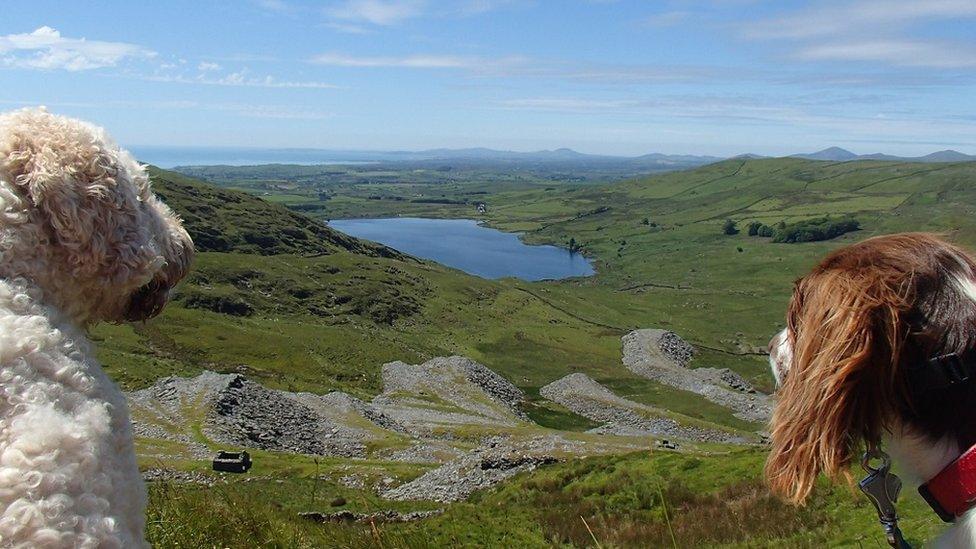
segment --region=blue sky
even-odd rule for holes
[[[821,2],[738,0],[693,1],[561,0],[346,0],[307,2],[295,0],[235,2],[0,2],[0,110],[38,104],[106,126],[124,145],[234,146],[399,149],[482,146],[518,150],[570,147],[585,152],[633,155],[651,152],[729,155],[741,153],[788,154],[838,145],[862,153],[920,154],[948,148],[976,154],[976,0],[856,0]]]

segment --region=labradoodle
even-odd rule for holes
[[[119,322],[145,320],[161,312],[171,288],[185,275],[193,254],[192,242],[177,216],[152,193],[146,170],[97,127],[35,108],[0,114],[0,546],[9,547],[143,547],[146,497],[136,460],[125,397],[97,363],[85,329],[100,321]]]

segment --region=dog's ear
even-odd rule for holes
[[[146,177],[144,171],[136,164],[123,166],[118,157],[119,149],[103,146],[103,142],[92,140],[96,135],[81,132],[65,137],[62,150],[52,147],[53,138],[49,135],[41,147],[25,138],[22,151],[6,164],[8,175],[31,208],[30,216],[40,225],[60,256],[63,268],[79,278],[93,274],[120,273],[120,280],[127,276],[126,270],[144,261],[140,249],[147,239],[139,222],[140,198],[135,194],[146,184],[140,181],[133,185],[122,179]]]
[[[905,288],[867,272],[854,272],[838,269],[816,272],[797,283],[789,313],[789,326],[793,339],[793,361],[779,394],[780,398],[772,419],[772,449],[765,468],[766,478],[772,490],[796,503],[803,503],[809,495],[820,471],[833,478],[849,475],[847,469],[862,441],[878,441],[888,419],[896,389],[896,369],[904,334],[901,317],[908,304]]]

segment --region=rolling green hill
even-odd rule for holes
[[[621,365],[620,336],[643,323],[607,323],[603,306],[575,294],[576,286],[484,280],[337,233],[308,217],[238,191],[222,189],[167,171],[152,169],[154,188],[181,217],[201,250],[190,274],[177,290],[173,302],[158,319],[134,326],[101,325],[94,332],[105,368],[127,389],[141,388],[166,375],[196,375],[205,369],[241,373],[269,387],[321,393],[340,389],[364,397],[378,392],[381,364],[392,361],[421,362],[432,357],[459,354],[478,360],[513,381],[534,397],[530,413],[543,423],[567,427],[588,422],[552,403],[536,400],[538,388],[570,373],[582,371],[628,398],[702,420],[738,427],[744,426],[725,409],[690,393],[678,391],[634,375]],[[247,236],[256,233],[266,239],[260,242]]]
[[[792,282],[831,249],[873,235],[906,230],[938,230],[963,245],[976,246],[976,164],[920,164],[866,161],[835,163],[795,159],[737,160],[682,172],[605,185],[566,185],[493,188],[478,182],[445,187],[444,196],[476,196],[490,204],[486,221],[499,228],[522,231],[527,241],[566,244],[572,237],[598,265],[597,277],[551,282],[488,281],[337,234],[313,219],[233,190],[216,188],[163,171],[152,172],[157,189],[186,220],[203,253],[163,316],[141,326],[100,326],[95,333],[106,368],[127,388],[144,387],[162,375],[197,373],[204,369],[241,373],[268,386],[322,393],[339,388],[364,397],[378,392],[380,364],[396,359],[416,363],[432,356],[462,354],[478,360],[513,381],[530,395],[529,416],[545,426],[582,430],[592,425],[561,407],[538,400],[538,388],[568,373],[584,372],[626,398],[672,410],[682,416],[742,429],[728,411],[689,393],[671,389],[630,374],[620,363],[620,336],[636,327],[672,328],[699,348],[692,366],[730,366],[760,387],[771,388],[762,347],[781,324]],[[575,460],[527,474],[417,525],[313,526],[294,518],[316,490],[357,500],[355,507],[372,510],[388,505],[333,481],[351,463],[329,459],[323,465],[333,476],[319,487],[319,463],[305,457],[260,453],[262,479],[210,489],[166,485],[154,487],[150,536],[164,547],[209,540],[224,546],[260,540],[270,545],[315,546],[328,542],[350,547],[508,545],[637,546],[648,540],[681,546],[874,545],[881,540],[870,507],[843,488],[821,488],[809,508],[797,510],[770,498],[757,480],[764,451],[714,447],[682,453],[658,452]],[[385,183],[383,200],[365,198],[362,190],[318,203],[309,211],[355,211],[359,215],[396,215],[407,202],[413,215],[471,217],[470,204],[408,202],[422,189]],[[862,229],[827,241],[789,244],[747,234],[748,223],[795,223],[825,217],[858,219]],[[903,527],[914,542],[929,539],[939,526],[917,497],[905,496]],[[722,228],[729,218],[743,231],[729,236]]]
[[[560,185],[513,190],[473,182],[454,186],[432,185],[421,191],[414,185],[381,185],[382,200],[368,200],[358,190],[318,204],[325,218],[351,213],[358,216],[414,215],[440,217],[472,217],[477,215],[469,203],[473,192],[489,206],[485,221],[503,230],[520,231],[527,242],[568,245],[572,238],[596,262],[599,272],[596,278],[544,285],[552,304],[611,326],[667,326],[700,345],[704,361],[735,368],[760,386],[770,387],[764,361],[756,355],[780,326],[793,281],[833,248],[874,235],[904,231],[941,231],[960,244],[976,247],[976,162],[935,164],[883,161],[831,162],[788,158],[780,159],[733,159],[691,170],[603,185]],[[827,216],[834,219],[855,218],[862,229],[824,242],[785,244],[746,234],[749,222],[771,225],[800,222]],[[414,196],[436,193],[457,204],[410,204]],[[733,236],[722,234],[727,219],[736,221],[741,232]]]
[[[308,509],[314,493],[322,503],[338,495],[349,498],[354,509],[372,510],[391,507],[371,493],[357,493],[329,479],[315,484],[313,477],[320,472],[342,470],[343,465],[327,461],[320,471],[310,458],[292,459],[284,468],[279,461],[274,476],[212,487],[157,485],[151,491],[147,537],[158,547],[229,546],[381,548],[550,547],[710,547],[719,548],[800,547],[886,547],[872,506],[845,487],[821,483],[807,507],[795,508],[771,496],[757,477],[764,459],[763,451],[743,449],[730,451],[682,452],[641,452],[620,456],[589,457],[549,466],[517,477],[494,489],[478,493],[469,501],[446,506],[445,514],[413,524],[313,524],[297,517],[297,512]],[[944,527],[924,502],[906,492],[899,503],[900,525],[911,546],[921,547]],[[435,509],[436,504],[397,504],[398,509]]]
[[[280,206],[243,193],[227,190],[200,182],[177,173],[150,167],[149,171],[154,189],[158,196],[180,214],[199,252],[234,252],[265,255],[294,254],[310,256],[327,255],[343,251],[369,256],[395,257],[402,259],[402,255],[390,249],[358,240],[328,228],[321,223]]]
[[[527,308],[531,302],[552,314],[568,317],[587,333],[602,327],[607,336],[558,339],[534,330],[510,330],[493,324],[490,310],[462,295],[453,295],[450,302],[469,311],[458,315],[487,334],[501,329],[502,335],[475,339],[456,333],[449,336],[454,348],[505,372],[526,389],[540,386],[556,373],[573,371],[575,363],[600,372],[603,380],[624,390],[629,382],[606,378],[617,366],[615,337],[630,328],[655,326],[673,329],[700,347],[699,364],[733,368],[759,387],[771,389],[762,352],[770,334],[780,327],[793,281],[834,247],[876,234],[912,230],[944,231],[961,244],[976,244],[973,216],[976,199],[976,163],[927,164],[884,161],[825,162],[791,158],[787,159],[733,159],[696,169],[605,185],[495,186],[479,182],[420,185],[416,182],[369,184],[316,203],[313,195],[306,195],[303,204],[324,218],[350,211],[360,215],[419,215],[449,217],[472,217],[471,196],[489,204],[486,222],[502,229],[520,231],[528,242],[566,244],[573,238],[597,264],[599,276],[554,283],[488,282],[464,276],[467,284],[510,295]],[[747,235],[746,226],[754,221],[772,226],[826,216],[857,218],[862,229],[829,241],[797,244],[775,243],[772,238]],[[293,312],[301,308],[292,298],[273,296],[272,301]],[[722,234],[726,219],[735,220],[741,230],[736,236]],[[563,366],[540,365],[550,351],[562,356]],[[416,203],[417,197],[436,194],[449,203]],[[579,353],[568,341],[586,341],[585,348],[602,350]],[[304,192],[305,180],[289,192]],[[452,272],[427,265],[430,272]],[[396,318],[378,310],[377,318]],[[432,296],[448,295],[431,289]],[[425,343],[437,338],[422,336]],[[435,315],[419,315],[426,321]]]

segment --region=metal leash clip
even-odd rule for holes
[[[869,444],[867,451],[862,455],[861,466],[869,474],[858,483],[860,489],[876,508],[880,522],[885,532],[887,540],[890,546],[897,549],[911,549],[910,545],[906,542],[897,524],[898,520],[896,505],[897,500],[902,487],[902,482],[898,476],[890,472],[891,460],[889,456],[874,444]],[[881,465],[876,468],[871,466],[872,460],[881,460]]]

